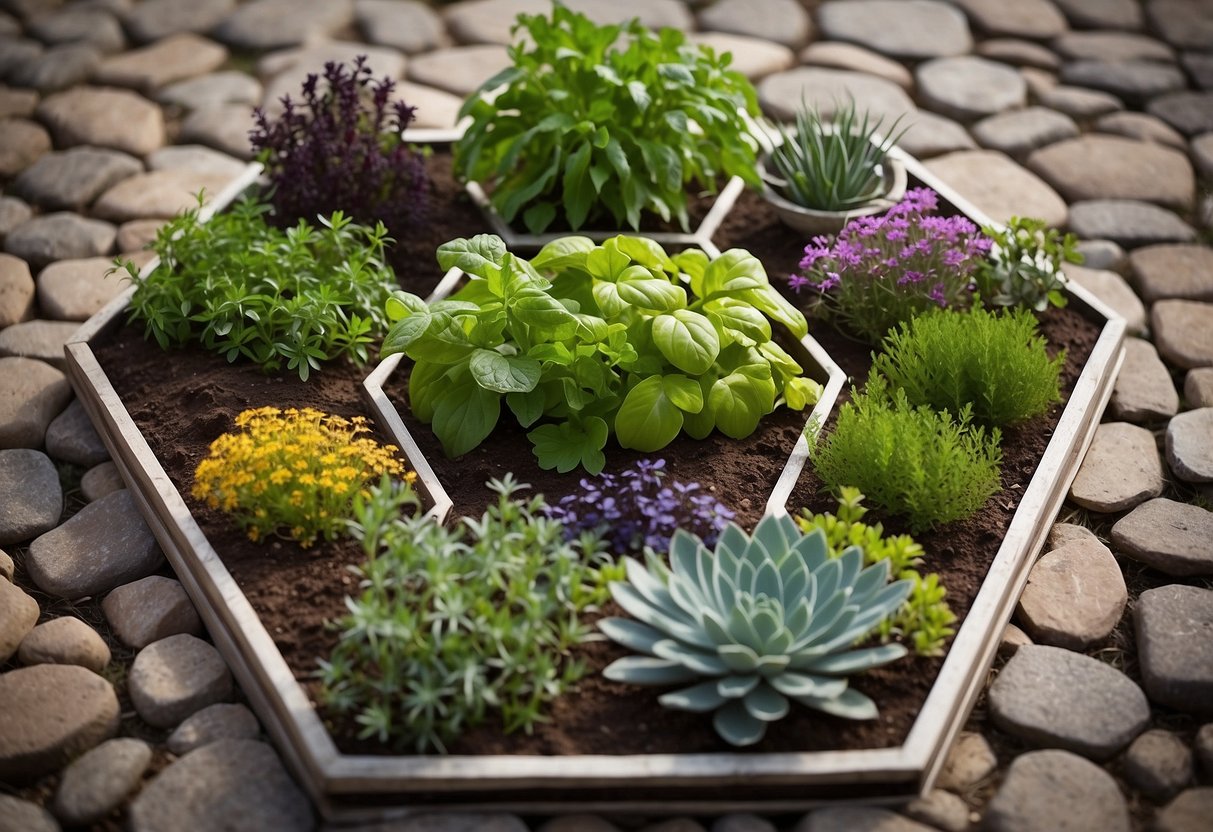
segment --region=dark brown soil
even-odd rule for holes
[[[365,372],[349,365],[328,366],[305,385],[293,377],[266,377],[248,365],[230,365],[196,348],[172,353],[171,360],[129,327],[102,340],[97,349],[99,361],[178,489],[188,495],[193,469],[212,440],[230,427],[240,409],[265,405],[316,407],[345,415],[363,412],[357,387]],[[549,721],[529,735],[503,736],[494,722],[467,733],[451,751],[469,754],[612,754],[732,750],[716,737],[708,717],[661,710],[654,690],[616,685],[597,672],[624,651],[599,641],[573,651],[591,670],[579,688],[548,708]],[[323,545],[305,552],[289,541],[254,546],[222,516],[187,498],[198,522],[258,613],[299,680],[316,696],[312,674],[318,659],[327,656],[338,635],[324,625],[344,613],[343,597],[356,586],[346,567],[363,559],[351,542]],[[940,572],[954,609],[962,617],[969,608],[1062,410],[1060,405],[1031,423],[1005,433],[1003,489],[978,516],[918,537],[928,553],[926,569]],[[903,742],[943,660],[915,658],[857,676],[852,683],[881,706],[880,719],[857,724],[798,708],[752,750],[758,752],[885,747]],[[755,434],[739,443],[714,436],[702,442],[680,439],[661,451],[674,477],[702,480],[751,527],[803,426],[804,416],[783,410],[767,418]],[[492,438],[459,461],[446,460],[429,430],[410,419],[399,380],[390,388],[403,416],[456,502],[456,510],[479,514],[486,502],[485,479],[512,471],[554,500],[574,487],[579,476],[538,470],[526,439],[507,414]],[[751,247],[776,277],[792,267],[803,243],[770,225],[763,202],[744,196],[737,215],[718,236],[720,244]],[[1053,310],[1043,316],[1043,329],[1053,349],[1068,350],[1062,390],[1067,397],[1098,336],[1098,327],[1071,310]],[[809,329],[851,376],[862,380],[869,364],[868,350],[816,321]],[[790,508],[832,509],[833,502],[808,470],[797,485]],[[337,744],[346,752],[391,753],[392,749],[353,740],[352,724],[329,719]],[[614,447],[607,453],[611,470],[624,467],[639,456]],[[434,230],[434,240],[468,235],[477,229],[455,224]],[[900,524],[873,512],[892,531],[903,531]],[[437,269],[422,278],[420,269],[410,280],[436,280]]]

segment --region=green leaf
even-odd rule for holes
[[[531,260],[531,265],[540,270],[551,271],[560,271],[568,269],[584,269],[588,252],[595,248],[594,242],[587,237],[577,236],[565,236],[551,242],[544,246]]]
[[[591,276],[599,280],[614,282],[631,265],[631,259],[627,254],[620,251],[617,240],[612,239],[588,252],[585,267]]]
[[[652,376],[643,380],[629,391],[616,415],[615,432],[621,446],[644,452],[653,452],[667,445],[676,437],[682,426],[684,418],[681,410],[666,396],[662,378],[658,376]]]
[[[557,211],[556,206],[548,201],[542,201],[534,204],[525,211],[523,216],[524,222],[528,229],[546,229],[555,218]]]
[[[719,335],[709,319],[698,313],[683,309],[678,309],[670,313],[657,316],[653,320],[653,341],[664,357],[679,369],[693,376],[701,375],[709,369],[715,361],[720,351]]]
[[[416,295],[402,291],[396,291],[386,300],[385,309],[389,320],[394,322],[402,319],[412,314],[428,313],[429,310],[425,301]]]
[[[434,409],[432,427],[442,444],[445,452],[450,457],[458,457],[478,446],[491,432],[499,418],[501,398],[499,394],[482,388],[469,373],[460,372],[454,381],[438,391],[433,401]]]
[[[463,329],[446,313],[431,315],[429,324],[423,337],[417,337],[406,347],[407,354],[415,360],[423,360],[450,364],[466,358],[474,348]],[[397,326],[402,327],[419,316],[403,319]]]
[[[631,266],[622,273],[616,283],[620,298],[629,304],[643,309],[661,312],[670,312],[684,309],[687,303],[687,297],[685,289],[672,283],[665,277],[653,277],[650,270],[642,266]]]
[[[556,339],[569,337],[576,329],[578,322],[574,314],[556,299],[539,290],[527,290],[514,300],[509,311],[520,321],[536,328]]]
[[[704,308],[711,315],[716,315],[724,329],[739,333],[756,342],[768,341],[772,333],[769,320],[758,310],[745,302],[730,298],[720,298],[706,303]]]
[[[479,385],[485,389],[501,393],[528,392],[534,389],[539,380],[541,372],[540,363],[532,358],[504,355],[493,350],[479,349],[473,353],[469,363],[469,368],[473,377]]]
[[[573,230],[579,229],[584,223],[596,200],[597,192],[589,175],[588,169],[592,150],[591,145],[588,141],[581,144],[566,160],[563,178],[563,199],[566,219]]]
[[[543,414],[546,395],[543,390],[537,388],[527,392],[511,392],[506,394],[506,402],[522,427],[528,427],[538,420]]]
[[[649,238],[620,235],[613,239],[619,250],[636,263],[647,268],[673,272],[677,270],[673,261],[659,244]]]
[[[399,320],[390,328],[382,343],[380,353],[381,357],[386,357],[394,354],[406,352],[409,347],[425,335],[433,319],[428,310],[423,313],[410,315]]]
[[[601,312],[608,318],[612,318],[621,314],[629,306],[620,295],[618,286],[615,282],[595,281],[592,287],[592,294]]]
[[[590,417],[578,426],[568,422],[544,425],[529,432],[528,436],[532,442],[540,467],[546,470],[556,469],[559,473],[567,473],[580,465],[591,474],[599,474],[605,464],[605,457],[601,450],[605,445],[609,433],[607,424],[602,418]]]
[[[735,439],[741,439],[753,433],[762,417],[774,408],[774,385],[769,382],[765,384],[743,373],[735,372],[716,381],[710,391],[707,404],[713,414],[716,425],[725,435]]]
[[[698,414],[704,407],[704,398],[700,383],[681,374],[670,374],[662,376],[663,391],[668,399],[679,409],[692,414]]]
[[[815,405],[822,395],[823,389],[819,383],[806,377],[796,377],[786,381],[784,385],[783,394],[788,407],[793,410],[799,411],[811,405]]]
[[[453,240],[439,246],[437,253],[438,262],[443,270],[458,268],[469,274],[485,278],[498,270],[502,263],[507,248],[499,236],[481,234],[468,239],[462,238]]]
[[[740,249],[730,249],[708,264],[704,274],[701,297],[708,298],[717,293],[733,294],[746,289],[760,289],[769,285],[766,273],[760,261],[746,250]]]
[[[748,290],[735,293],[735,297],[743,302],[747,302],[764,313],[773,320],[783,324],[795,338],[802,338],[807,334],[808,328],[804,315],[778,292],[769,286],[762,289]]]

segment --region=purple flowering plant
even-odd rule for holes
[[[254,111],[256,124],[249,137],[270,181],[269,195],[279,223],[292,226],[298,219],[310,220],[339,210],[363,223],[382,221],[395,240],[405,238],[425,217],[432,186],[421,153],[404,142],[401,133],[413,118],[415,108],[390,99],[396,83],[386,77],[375,81],[364,56],[359,56],[351,67],[339,62],[326,62],[323,77],[310,73],[302,86],[302,102],[283,96],[284,112],[273,120],[260,107]]]
[[[878,344],[891,327],[933,307],[965,307],[971,298],[973,273],[989,252],[991,240],[964,216],[943,217],[932,213],[938,208],[938,195],[928,187],[909,190],[903,200],[882,216],[853,218],[833,241],[823,236],[815,237],[805,249],[798,274],[789,275],[789,285],[796,293],[808,289],[818,292],[827,309],[848,329],[872,344]]]
[[[548,516],[563,523],[566,535],[570,540],[585,531],[601,533],[616,553],[641,553],[646,546],[660,553],[668,550],[670,539],[678,528],[698,536],[711,547],[735,513],[701,488],[700,483],[666,482],[665,459],[639,461],[618,474],[603,473],[593,478],[581,478],[578,490],[548,508]]]

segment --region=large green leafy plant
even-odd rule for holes
[[[583,237],[564,237],[546,246],[529,262],[508,252],[499,237],[482,235],[441,245],[437,258],[444,269],[459,267],[472,279],[453,297],[430,305],[413,295],[398,291],[386,306],[394,322],[382,346],[384,355],[403,352],[415,361],[409,384],[410,407],[419,419],[431,424],[449,456],[458,456],[478,446],[500,418],[502,399],[523,427],[539,424],[529,434],[541,467],[566,472],[578,466],[597,474],[605,464],[603,449],[612,431],[622,446],[651,453],[670,443],[681,431],[701,439],[716,429],[733,438],[748,436],[781,401],[798,410],[815,401],[821,389],[773,339],[770,317],[799,338],[807,332],[806,319],[771,287],[760,261],[742,249],[732,249],[711,262],[704,252],[692,248],[672,257],[651,240],[619,236],[598,245]]]
[[[732,56],[686,44],[684,34],[669,28],[655,34],[634,20],[625,25],[600,26],[557,3],[550,16],[521,15],[514,31],[525,30],[527,40],[510,48],[512,65],[486,82],[460,110],[473,121],[454,149],[457,174],[491,184],[491,203],[508,222],[520,214],[531,233],[541,233],[560,215],[574,231],[609,214],[617,228],[624,223],[637,230],[646,211],[688,227],[686,188],[692,182],[711,191],[720,175],[738,175],[757,188],[756,147],[741,111],[758,114],[755,90],[743,75],[728,68]],[[505,86],[491,103],[483,93]]]
[[[605,618],[598,625],[611,639],[643,655],[620,658],[603,671],[608,680],[644,685],[693,685],[661,695],[658,701],[667,708],[712,714],[717,733],[732,745],[752,745],[763,738],[768,724],[789,714],[791,701],[847,719],[875,719],[878,707],[870,698],[848,686],[847,675],[894,661],[907,653],[899,643],[857,648],[856,644],[903,604],[910,590],[910,581],[889,582],[889,561],[883,560],[864,568],[864,552],[853,546],[832,558],[824,531],[816,530],[804,536],[789,516],[764,517],[750,538],[733,523],[725,529],[712,553],[694,536],[679,530],[671,541],[668,568],[650,550],[647,569],[634,559],[624,559],[628,581],[610,584],[612,598],[635,619]]]

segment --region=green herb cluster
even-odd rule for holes
[[[1001,306],[1022,306],[1043,312],[1050,304],[1062,308],[1066,303],[1064,289],[1066,281],[1061,271],[1063,261],[1077,264],[1083,261],[1082,255],[1076,251],[1077,238],[1072,234],[1048,228],[1042,219],[1013,217],[1003,230],[985,226],[983,233],[994,241],[989,257],[976,271],[974,277],[978,292],[988,302]]]
[[[863,393],[853,392],[852,400],[841,407],[834,430],[815,447],[812,458],[816,471],[826,485],[836,491],[845,485],[855,486],[887,510],[906,517],[912,531],[917,532],[973,514],[998,490],[1001,457],[999,429],[987,430],[973,423],[968,404],[954,415],[910,404],[904,389],[890,390],[882,376],[872,375]]]
[[[1031,311],[1021,308],[995,312],[976,306],[971,312],[937,309],[909,320],[886,337],[883,354],[876,357],[872,369],[905,391],[909,403],[957,413],[970,404],[974,420],[984,425],[1005,425],[1021,422],[1046,412],[1051,404],[1060,400],[1059,376],[1065,360],[1064,350],[1050,360],[1044,338],[1038,334],[1036,318]]]
[[[757,188],[756,147],[741,111],[758,115],[755,91],[745,76],[728,68],[732,55],[686,44],[684,33],[666,28],[655,34],[634,20],[624,25],[601,26],[557,3],[549,16],[520,14],[514,31],[524,30],[528,38],[510,49],[512,65],[483,84],[465,103],[460,113],[473,121],[455,148],[455,169],[460,176],[490,183],[493,207],[509,222],[519,214],[532,234],[544,231],[560,215],[573,231],[611,216],[615,227],[639,229],[643,211],[688,226],[686,189],[690,183],[712,191],[721,175],[738,175]],[[491,104],[483,94],[505,85]]]
[[[127,321],[143,321],[146,337],[154,337],[163,349],[195,342],[234,361],[244,356],[266,371],[293,370],[305,381],[322,362],[345,356],[364,364],[369,346],[388,326],[384,306],[396,284],[392,270],[384,264],[384,247],[390,240],[382,223],[372,227],[355,224],[341,212],[319,218],[320,228],[303,220],[285,232],[267,223],[268,205],[246,198],[203,224],[194,208],[161,227],[152,245],[161,263],[144,278],[130,261],[124,264],[135,287]]]
[[[548,245],[530,262],[508,252],[499,237],[484,235],[445,243],[437,254],[443,269],[458,267],[471,277],[469,284],[449,299],[428,306],[418,297],[398,291],[387,307],[394,324],[383,343],[384,355],[403,352],[415,361],[409,388],[410,407],[420,420],[430,423],[450,457],[468,452],[486,438],[500,418],[502,399],[524,428],[541,423],[528,433],[542,467],[566,472],[580,465],[595,474],[605,465],[604,447],[612,431],[622,446],[650,453],[664,447],[682,431],[700,440],[716,429],[733,438],[747,437],[781,401],[797,411],[817,399],[821,386],[801,375],[802,367],[772,339],[771,317],[800,338],[807,332],[806,319],[771,287],[760,261],[736,248],[711,261],[695,248],[671,257],[652,240],[619,236],[598,245],[583,237],[564,237]]]
[[[347,598],[348,613],[339,623],[342,638],[321,670],[324,702],[338,713],[352,716],[361,727],[360,736],[398,747],[443,751],[464,730],[499,712],[505,731],[528,730],[544,719],[541,709],[584,675],[585,667],[567,658],[568,649],[589,637],[590,629],[578,619],[607,599],[607,582],[623,574],[606,560],[600,541],[591,535],[566,543],[562,525],[545,517],[543,497],[518,498],[520,487],[510,476],[488,484],[499,496],[479,521],[467,518],[450,530],[424,517],[401,515],[413,502],[406,487],[385,482],[357,501],[353,532],[366,555],[366,564],[356,568],[363,591],[358,598]]]
[[[881,166],[887,153],[905,131],[894,133],[901,118],[895,120],[887,136],[878,135],[884,119],[872,122],[867,111],[858,114],[853,100],[840,106],[829,124],[825,123],[818,112],[802,103],[795,116],[795,131],[790,131],[782,124],[777,125],[781,143],[770,153],[770,162],[784,183],[779,189],[785,198],[805,208],[827,211],[844,211],[862,206],[882,197],[885,192]]]
[[[827,513],[813,514],[804,509],[796,520],[800,530],[806,533],[819,528],[825,533],[831,557],[839,557],[847,547],[858,546],[863,550],[866,564],[888,561],[891,574],[899,579],[912,581],[909,597],[896,612],[878,625],[877,631],[885,641],[897,636],[908,639],[917,655],[941,655],[947,638],[953,635],[956,618],[946,601],[947,590],[941,585],[937,574],[921,575],[917,569],[923,560],[923,548],[908,535],[885,535],[882,523],[868,524],[862,520],[868,509],[861,504],[865,496],[856,488],[844,486],[840,489],[837,514]]]

